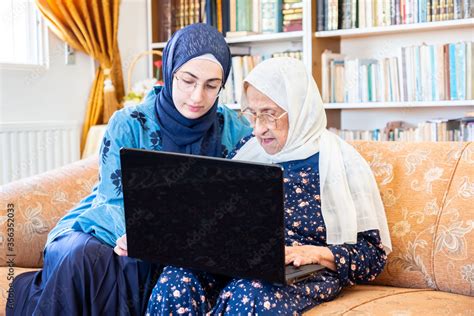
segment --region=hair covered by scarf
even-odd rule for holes
[[[217,114],[217,106],[218,100],[216,99],[211,109],[201,117],[196,119],[189,119],[180,114],[172,100],[173,77],[176,71],[188,61],[202,55],[211,54],[219,63],[223,70],[223,84],[225,83],[231,69],[231,57],[229,48],[222,34],[218,32],[215,28],[208,25],[199,23],[190,25],[174,33],[163,50],[163,64],[164,86],[159,93],[156,100],[156,110],[162,134],[163,142],[162,150],[166,151],[213,156],[221,156],[221,138]]]

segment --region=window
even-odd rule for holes
[[[0,54],[0,64],[33,65],[38,65],[42,66],[46,64],[46,46],[47,42],[46,38],[47,34],[44,22],[40,15],[33,0],[0,0],[0,41],[1,45]]]

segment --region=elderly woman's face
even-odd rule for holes
[[[213,105],[221,88],[223,79],[223,75],[221,67],[213,61],[196,59],[189,61],[181,66],[174,74],[173,79],[172,97],[175,105],[180,114],[189,119],[196,119],[207,113]]]
[[[288,115],[285,110],[280,107],[269,98],[251,85],[246,88],[246,97],[249,105],[244,110],[258,117],[253,125],[253,133],[267,154],[273,155],[279,152],[285,145],[288,135],[288,130],[289,126]]]

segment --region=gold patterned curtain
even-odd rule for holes
[[[117,38],[120,0],[35,0],[40,11],[50,25],[51,30],[59,37],[75,49],[82,51],[91,56],[98,62],[99,66],[96,72],[94,81],[90,91],[81,139],[81,152],[84,147],[88,132],[90,127],[97,124],[107,123],[113,112],[119,108],[118,100],[122,100],[124,93],[123,78]],[[104,90],[104,80],[106,85]]]

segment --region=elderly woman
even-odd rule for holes
[[[352,147],[326,129],[326,118],[320,94],[312,77],[306,70],[302,62],[289,58],[277,58],[264,61],[253,70],[245,80],[242,102],[243,114],[248,117],[254,129],[252,135],[243,139],[231,155],[234,159],[279,164],[284,168],[286,263],[297,266],[314,263],[325,265],[326,270],[294,285],[278,286],[256,280],[234,279],[229,280],[216,275],[169,266],[165,267],[153,291],[149,302],[147,315],[191,314],[268,315],[280,314],[284,315],[299,314],[323,302],[335,299],[344,287],[354,283],[371,281],[383,270],[391,245],[384,210],[375,180],[367,163]]]
[[[49,234],[44,253],[44,264],[42,272],[21,274],[14,280],[14,309],[7,308],[7,315],[142,315],[146,308],[151,291],[161,271],[159,266],[124,256],[127,252],[119,151],[121,147],[138,148],[222,157],[232,150],[241,138],[250,134],[251,128],[232,111],[218,105],[218,95],[230,72],[231,54],[224,38],[216,29],[205,24],[194,24],[175,33],[166,46],[163,53],[164,87],[155,89],[142,104],[135,107],[125,108],[115,113],[108,124],[100,152],[99,167],[99,180],[90,194],[68,213]]]

